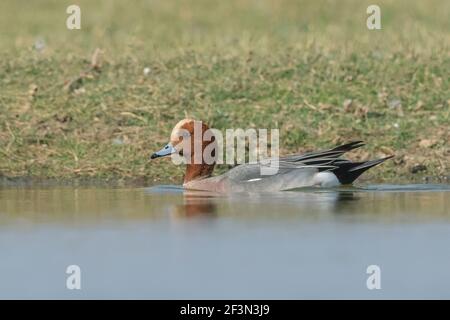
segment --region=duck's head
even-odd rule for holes
[[[150,158],[153,159],[164,157],[174,154],[178,154],[185,158],[187,164],[187,168],[185,178],[185,183],[191,180],[208,176],[212,173],[215,163],[216,157],[216,143],[214,135],[212,131],[204,122],[191,119],[183,119],[176,124],[171,133],[169,142],[160,150],[152,154]]]

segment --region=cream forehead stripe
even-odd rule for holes
[[[182,125],[183,127],[186,123],[193,122],[195,121],[192,119],[183,119],[177,123],[173,129],[170,137],[170,141],[178,141],[178,140],[181,135],[180,132],[181,134]]]

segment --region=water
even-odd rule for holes
[[[175,186],[143,188],[48,187],[0,188],[0,298],[134,298],[183,299],[200,298],[217,299],[262,298],[266,299],[333,298],[450,298],[450,185],[412,185],[406,186],[378,185],[365,188],[343,188],[331,190],[308,189],[278,193],[223,196],[202,192],[186,192]],[[67,290],[66,285],[66,267],[77,264],[81,269],[81,290]],[[368,265],[379,265],[381,272],[381,290],[367,290]]]

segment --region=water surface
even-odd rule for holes
[[[175,186],[162,186],[147,188],[51,187],[0,188],[0,298],[146,298],[161,299],[206,298],[210,299],[275,298],[297,299],[304,298],[450,298],[450,187],[446,185],[375,185],[363,188],[342,188],[329,190],[309,189],[266,194],[240,194],[225,196],[202,192],[186,192]],[[81,267],[81,290],[67,290],[66,285],[66,267],[74,264]],[[381,269],[381,290],[367,290],[366,267],[377,264]]]

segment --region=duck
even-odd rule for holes
[[[280,157],[240,164],[233,167],[224,174],[213,176],[213,172],[217,161],[215,153],[216,141],[214,134],[207,138],[205,134],[210,128],[205,122],[188,118],[178,122],[172,130],[169,141],[163,148],[150,156],[150,160],[175,155],[185,160],[186,168],[183,183],[183,188],[188,190],[209,191],[219,193],[252,192],[276,192],[308,187],[314,187],[331,188],[343,185],[351,185],[363,173],[369,169],[393,157],[393,155],[373,160],[355,162],[341,157],[346,153],[365,145],[364,141],[352,141],[329,149],[305,153],[292,154]],[[262,173],[263,168],[276,162],[277,168],[276,173],[267,175]],[[203,159],[203,152],[208,148],[212,151],[213,160]],[[196,126],[202,130],[200,135],[195,131]],[[194,146],[196,141],[201,148]],[[190,144],[190,148],[186,148],[186,143]]]

